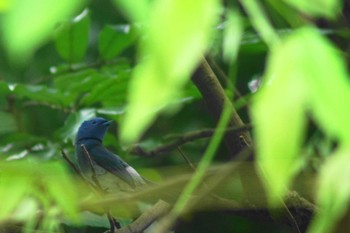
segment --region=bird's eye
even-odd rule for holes
[[[96,124],[96,121],[92,121],[92,124]]]

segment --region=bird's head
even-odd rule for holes
[[[84,139],[94,139],[98,140],[102,142],[104,136],[108,128],[112,121],[109,121],[105,119],[100,117],[97,117],[90,120],[86,121],[83,122],[79,128],[76,139],[76,142],[80,141]]]

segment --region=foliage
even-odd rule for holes
[[[71,228],[80,222],[81,226],[93,225],[94,221],[82,222],[78,213],[86,193],[61,156],[62,147],[74,162],[74,136],[81,122],[99,114],[116,122],[104,140],[104,144],[119,154],[150,180],[163,181],[171,176],[176,178],[185,171],[177,167],[185,163],[176,151],[168,151],[166,155],[149,158],[138,156],[128,151],[136,144],[147,151],[170,142],[172,137],[207,128],[217,128],[212,139],[202,139],[180,146],[185,153],[198,167],[172,211],[176,216],[182,213],[188,203],[190,194],[194,192],[211,165],[232,159],[224,146],[220,142],[224,132],[220,129],[229,122],[228,115],[223,114],[220,123],[214,123],[197,88],[191,81],[191,76],[206,54],[215,73],[244,122],[252,122],[256,160],[272,207],[279,206],[298,175],[314,169],[319,179],[318,193],[313,197],[320,209],[308,232],[330,232],[337,221],[345,214],[350,195],[350,187],[347,183],[350,143],[348,120],[350,95],[346,48],[349,40],[348,16],[340,13],[349,9],[349,5],[341,0],[283,1],[277,0],[259,1],[255,0],[229,1],[208,0],[178,1],[165,0],[70,1],[56,1],[24,0],[0,1],[1,54],[7,54],[0,61],[0,199],[3,204],[0,211],[0,224],[15,220],[24,223],[23,229],[28,232],[39,225],[40,230],[52,232],[60,231],[62,222]],[[234,223],[222,222],[237,231],[251,224],[235,219]],[[228,197],[236,201],[234,181],[227,183]],[[210,223],[223,220],[210,216]],[[100,224],[99,217],[90,217]],[[272,232],[279,230],[270,226]],[[260,231],[259,226],[251,232]],[[42,210],[42,219],[37,213]],[[193,233],[197,227],[191,225]]]

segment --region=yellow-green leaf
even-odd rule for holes
[[[154,6],[150,13],[149,24],[145,32],[147,38],[141,46],[141,62],[135,70],[133,74],[128,96],[129,104],[121,130],[121,138],[125,141],[131,141],[136,140],[139,136],[154,119],[158,111],[163,108],[181,94],[182,88],[189,79],[190,74],[198,63],[210,42],[212,29],[217,18],[219,5],[217,0],[206,0],[208,1],[196,0],[192,1],[180,0],[175,1],[169,0],[159,0],[154,2]]]
[[[320,173],[319,186],[317,198],[317,202],[320,208],[320,209],[313,222],[308,232],[311,233],[326,233],[330,232],[339,219],[346,211],[349,203],[350,195],[350,181],[349,183],[350,171],[349,167],[350,161],[350,149],[349,144],[340,148],[327,160]]]
[[[339,54],[329,42],[320,35],[318,31],[310,28],[302,28],[287,37],[279,46],[275,47],[270,57],[263,87],[257,95],[252,108],[252,117],[256,126],[255,133],[258,156],[258,161],[262,167],[271,201],[275,204],[284,192],[299,167],[305,159],[299,154],[304,133],[305,114],[311,112],[316,121],[329,137],[338,139],[342,143],[350,141],[350,124],[347,119],[350,114],[350,110],[347,106],[350,101],[350,89],[344,63]]]
[[[292,6],[303,12],[313,16],[322,16],[330,18],[334,18],[335,15],[340,12],[342,4],[342,1],[338,0],[283,0]]]
[[[19,61],[19,60],[23,61],[29,57],[50,35],[56,23],[57,23],[73,13],[74,13],[83,1],[77,0],[78,1],[64,0],[57,1],[37,0],[19,0],[15,1],[10,1],[5,13],[2,17],[1,23],[3,27],[3,40],[6,49],[13,60]]]
[[[77,221],[79,219],[78,212],[78,205],[77,207],[78,200],[78,196],[75,188],[73,184],[73,180],[67,175],[67,172],[61,164],[57,163],[50,163],[52,164],[47,164],[41,168],[41,172],[44,177],[45,175],[45,184],[48,190],[49,194],[56,203],[62,212],[67,216],[73,221]]]
[[[223,56],[226,61],[232,63],[236,58],[237,57],[241,39],[243,31],[243,23],[240,14],[236,11],[229,11],[227,14],[228,19],[226,24],[225,26],[223,42]]]

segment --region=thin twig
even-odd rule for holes
[[[81,172],[80,171],[75,165],[68,157],[66,153],[65,153],[63,149],[61,149],[61,152],[62,156],[71,167],[83,180],[85,180]]]
[[[285,212],[287,216],[287,217],[291,223],[293,230],[297,233],[301,233],[300,228],[299,230],[299,226],[296,220],[290,211],[288,207],[284,201],[282,200],[281,199],[281,203]]]
[[[62,156],[65,160],[76,173],[82,180],[85,184],[88,184],[86,185],[92,188],[92,189],[95,193],[96,194],[98,193],[94,191],[97,191],[96,190],[96,187],[90,182],[85,178],[77,166],[72,162],[62,148],[61,151]]]
[[[90,167],[91,169],[92,175],[91,177],[93,181],[100,190],[101,191],[103,192],[101,193],[105,193],[105,191],[102,187],[98,179],[97,180],[97,176],[93,163],[93,161],[89,153],[84,144],[81,144],[81,147],[84,153],[84,154],[89,162]]]
[[[177,148],[177,149],[183,158],[191,168],[194,172],[196,168],[195,167],[188,157],[187,157],[180,147],[179,145]]]
[[[176,137],[178,139],[168,144],[163,145],[159,147],[149,151],[146,151],[143,149],[138,145],[134,146],[131,150],[131,153],[138,155],[149,157],[151,157],[170,152],[171,151],[176,149],[177,147],[187,143],[190,142],[200,139],[210,137],[212,136],[215,130],[216,129],[205,129],[203,130],[191,132],[181,136],[176,135],[171,137]],[[241,127],[231,127],[226,129],[225,132],[236,133],[238,133],[252,129],[252,125],[248,124]]]

